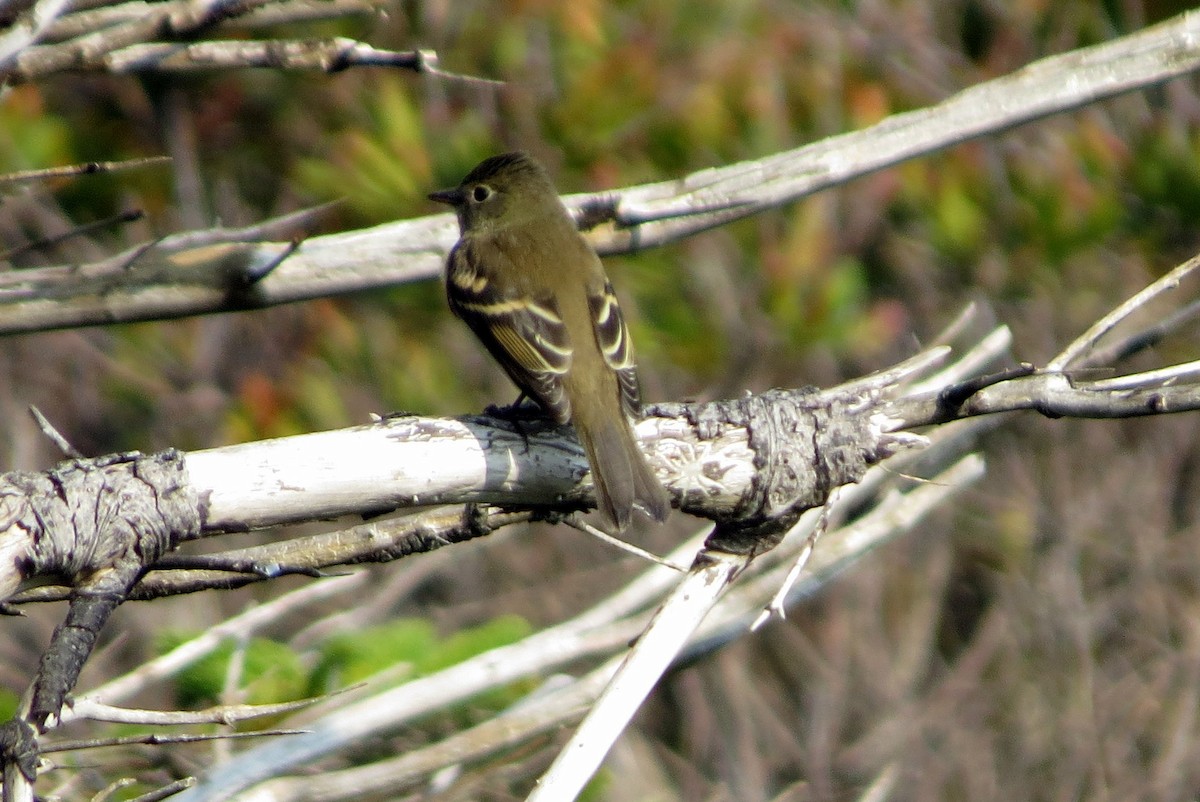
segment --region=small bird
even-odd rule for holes
[[[431,193],[428,198],[453,206],[459,221],[460,238],[448,256],[446,289],[450,307],[471,329],[526,397],[532,398],[556,423],[572,422],[588,457],[601,513],[618,532],[628,528],[635,503],[657,521],[664,521],[670,510],[669,496],[647,463],[632,432],[630,418],[640,415],[640,394],[632,345],[616,298],[597,255],[578,230],[543,168],[526,153],[514,152],[487,158],[472,170],[457,187]]]

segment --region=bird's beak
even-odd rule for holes
[[[457,188],[444,189],[433,192],[428,195],[429,199],[440,203],[444,203],[453,206],[458,206],[463,202],[464,198],[462,190]]]

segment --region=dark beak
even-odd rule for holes
[[[460,188],[455,188],[439,190],[428,194],[429,199],[440,203],[444,203],[453,206],[457,206],[463,203],[464,199],[464,195]]]

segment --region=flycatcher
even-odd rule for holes
[[[488,158],[472,170],[456,188],[430,193],[430,199],[453,206],[460,226],[460,238],[448,256],[446,287],[450,309],[467,324],[518,387],[558,423],[572,422],[589,460],[600,510],[618,532],[628,527],[635,503],[660,522],[671,510],[668,495],[645,460],[632,431],[630,418],[640,416],[640,396],[633,350],[622,314],[597,254],[579,232],[542,167],[525,153],[516,152]]]

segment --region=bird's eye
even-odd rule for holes
[[[482,185],[477,185],[472,191],[472,197],[475,202],[482,202],[488,199],[491,195],[492,191],[489,187]]]

